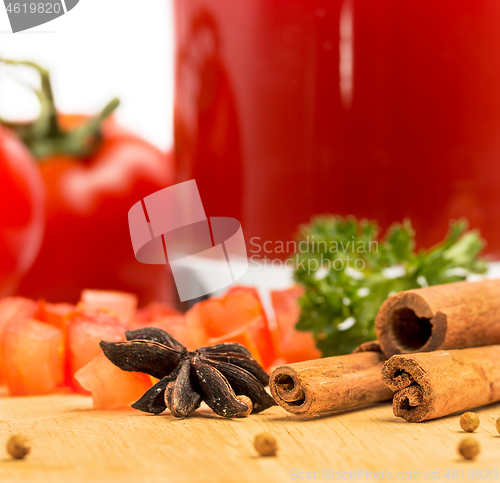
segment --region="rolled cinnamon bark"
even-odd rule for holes
[[[382,367],[382,379],[394,393],[393,408],[394,415],[411,422],[418,422],[441,417],[459,411],[463,411],[495,402],[500,400],[500,345],[476,348],[397,355],[393,355]]]
[[[354,354],[319,359],[280,366],[273,371],[270,377],[270,387],[273,398],[284,409],[293,414],[304,414],[308,415],[351,408],[374,402],[388,400],[394,395],[382,382],[380,373],[385,357],[380,351],[377,343],[368,343],[361,346]]]
[[[477,282],[459,282],[400,292],[388,298],[378,312],[375,325],[377,336],[383,351],[387,357],[400,353],[425,352],[441,349],[455,349],[484,346],[490,344],[500,344],[500,280],[486,280]]]

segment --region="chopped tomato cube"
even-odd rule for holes
[[[125,328],[119,318],[105,312],[99,311],[83,311],[72,315],[68,331],[68,351],[70,372],[72,376],[81,368],[103,352],[99,345],[100,341],[118,342],[125,339]],[[76,389],[81,386],[75,384]]]
[[[32,317],[36,312],[38,307],[38,303],[32,300],[20,297],[8,297],[6,298],[0,299],[0,342],[2,339],[4,330],[8,323],[17,318],[22,317],[20,318]],[[4,373],[4,364],[0,350],[0,384],[5,380]]]
[[[64,342],[63,346],[64,358],[64,381],[66,385],[71,386],[72,384],[72,376],[68,361],[68,328],[71,315],[75,313],[76,308],[73,304],[60,303],[54,304],[48,303],[42,300],[39,304],[38,310],[33,317],[37,320],[47,323],[62,330]]]
[[[111,409],[127,407],[141,397],[152,385],[151,378],[145,374],[134,372],[127,372],[122,370],[109,361],[104,354],[100,354],[86,365],[77,371],[75,378],[84,389],[91,392],[94,409]]]
[[[290,363],[313,359],[321,357],[321,352],[317,349],[313,335],[309,332],[302,332],[294,329],[299,319],[300,309],[298,302],[299,297],[303,294],[303,289],[299,286],[295,286],[285,290],[281,290],[271,291],[271,298],[275,313],[277,328],[275,336],[279,357]]]
[[[39,304],[32,300],[21,297],[7,297],[0,300],[0,332],[7,323],[15,317],[20,315],[30,317],[36,312]]]
[[[192,331],[198,334],[205,334],[197,336],[202,340],[197,341],[199,345],[213,344],[221,342],[238,342],[244,345],[251,351],[253,356],[266,367],[276,358],[274,347],[264,311],[258,298],[251,289],[242,288],[237,291],[225,295],[221,297],[214,297],[195,305],[186,315],[188,325]]]
[[[267,369],[277,358],[275,344],[272,333],[272,329],[273,325],[267,316],[257,289],[251,286],[235,286],[230,288],[226,294],[248,293],[254,296],[261,308],[262,316],[261,320],[256,320],[254,324],[247,329],[249,337],[255,344],[257,346],[262,359],[262,363]]]
[[[135,294],[123,292],[107,290],[93,290],[87,289],[82,291],[80,302],[86,309],[94,310],[107,309],[131,320],[135,318],[137,308],[138,298]]]
[[[8,323],[4,330],[1,347],[2,356],[5,363],[4,369],[6,382],[12,395],[26,395],[47,394],[53,392],[63,381],[63,334],[61,330],[48,324],[28,318],[18,318]]]
[[[231,294],[220,297],[215,297],[199,303],[191,310],[197,310],[200,320],[208,338],[218,338],[234,332],[238,331],[256,318],[263,314],[261,305],[256,298],[250,293],[238,293],[231,295]]]
[[[33,317],[37,320],[50,324],[62,330],[65,335],[67,331],[68,319],[68,315],[76,311],[76,307],[72,304],[60,303],[54,304],[45,302],[43,299],[39,304],[36,312]]]

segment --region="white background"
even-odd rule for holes
[[[65,15],[28,31],[12,34],[3,1],[0,2],[0,57],[35,61],[51,69],[58,109],[63,112],[96,114],[112,97],[118,96],[123,101],[116,114],[119,122],[152,142],[162,149],[169,149],[172,144],[173,44],[171,4],[169,0],[80,0],[79,4]],[[14,81],[14,77],[20,75],[18,70],[0,65],[0,116],[12,119],[26,119],[36,115],[38,106],[37,101],[33,94]],[[24,72],[21,77],[29,82],[37,78]]]

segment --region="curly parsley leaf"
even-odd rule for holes
[[[318,347],[325,356],[349,353],[362,342],[375,339],[374,322],[378,309],[389,295],[404,290],[465,280],[469,273],[485,273],[487,266],[486,261],[479,256],[485,244],[476,230],[467,231],[468,224],[464,219],[450,223],[449,232],[443,241],[430,249],[415,251],[415,234],[408,220],[390,227],[384,238],[379,239],[380,231],[377,222],[327,215],[314,217],[309,225],[300,225],[297,240],[298,251],[295,255],[295,279],[306,291],[299,301],[301,313],[296,329],[313,332]]]

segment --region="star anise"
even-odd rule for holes
[[[123,370],[146,373],[160,380],[131,406],[139,410],[156,414],[162,413],[167,407],[175,417],[186,417],[201,405],[202,400],[217,414],[224,417],[234,417],[248,412],[249,407],[238,399],[236,395],[244,395],[249,397],[253,404],[253,413],[258,413],[276,404],[264,388],[269,382],[269,376],[245,347],[237,343],[223,343],[201,348],[191,352],[168,333],[158,328],[146,328],[126,331],[126,342],[100,342],[101,347],[108,359]]]

